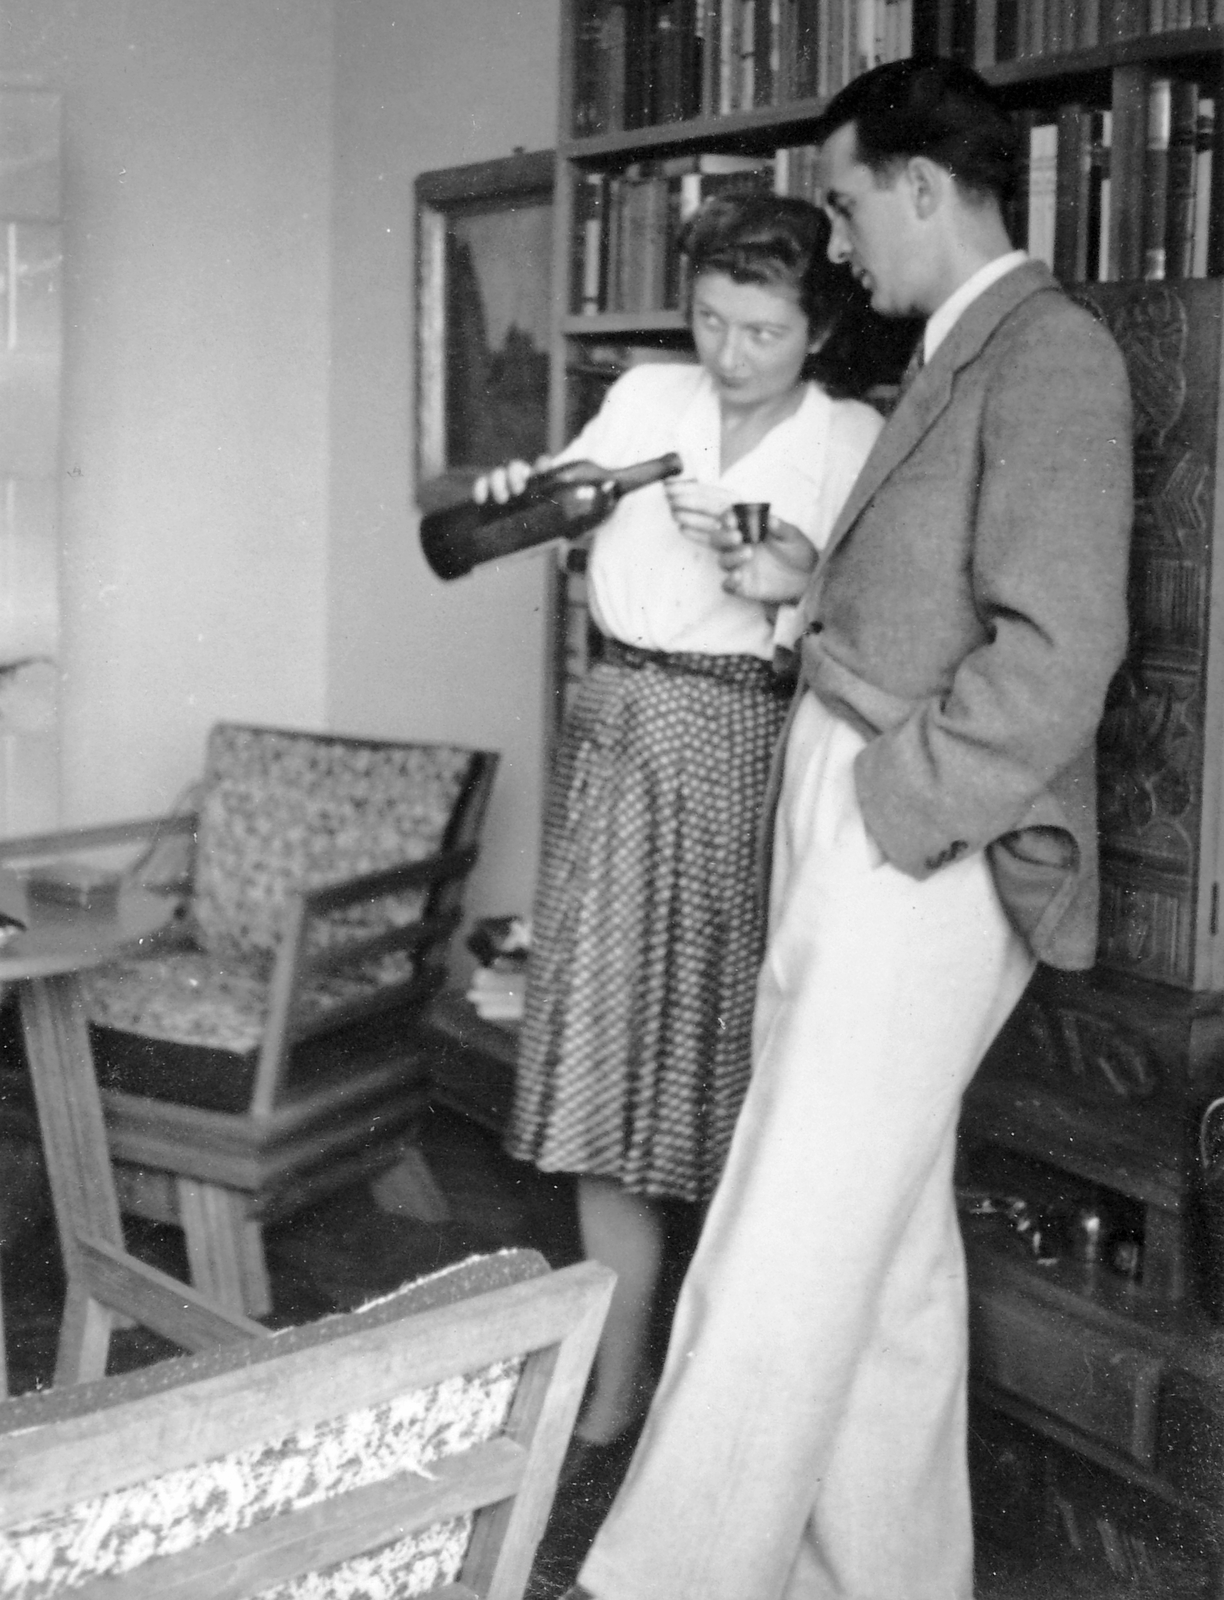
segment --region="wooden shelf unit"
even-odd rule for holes
[[[1068,101],[1113,112],[1113,265],[1142,262],[1147,93],[1152,76],[1193,78],[1216,103],[1210,279],[1068,284],[1111,327],[1127,358],[1137,402],[1136,467],[1137,509],[1131,593],[1132,649],[1114,685],[1100,743],[1103,909],[1099,967],[1087,976],[1042,972],[970,1090],[963,1119],[966,1161],[1019,1161],[1126,1216],[1140,1251],[1141,1275],[1129,1281],[1108,1266],[1036,1268],[1008,1234],[977,1220],[969,1226],[976,1390],[996,1406],[1180,1508],[1192,1510],[1224,1545],[1224,1337],[1202,1310],[1202,1208],[1196,1169],[1196,1128],[1203,1106],[1224,1088],[1224,947],[1218,909],[1224,834],[1224,568],[1213,556],[1224,535],[1224,495],[1220,481],[1224,305],[1218,268],[1224,260],[1224,29],[1220,12],[1208,24],[1019,60],[993,61],[988,10],[977,17],[976,62],[1016,111],[1047,116]],[[573,137],[577,16],[622,0],[566,0],[563,29],[556,201],[553,446],[567,439],[600,397],[598,374],[635,346],[684,350],[687,330],[676,305],[583,312],[576,308],[575,196],[592,175],[715,152],[746,156],[803,145],[818,98]],[[585,671],[582,576],[561,577],[556,672],[562,686]],[[916,2],[915,36],[944,42],[956,36],[951,4]]]

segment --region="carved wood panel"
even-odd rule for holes
[[[1129,596],[1131,636],[1128,658],[1112,685],[1099,738],[1102,905],[1099,959],[1110,968],[1187,987],[1196,987],[1195,942],[1203,848],[1205,737],[1220,343],[1220,283],[1211,281],[1173,284],[1103,284],[1083,288],[1079,297],[1110,327],[1126,359],[1134,403],[1135,515]]]

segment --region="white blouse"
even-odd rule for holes
[[[736,501],[768,501],[775,514],[798,528],[821,549],[883,423],[873,408],[855,401],[835,401],[809,383],[800,407],[727,471],[720,472],[721,427],[718,397],[711,377],[697,364],[649,363],[628,370],[609,390],[600,411],[556,460],[588,459],[614,469],[674,451],[681,456],[685,476],[725,487]],[[774,625],[763,604],[725,593],[718,558],[708,546],[683,534],[673,518],[661,483],[629,493],[595,534],[588,569],[590,603],[597,626],[621,641],[651,650],[713,654],[750,654],[769,660],[774,647]]]

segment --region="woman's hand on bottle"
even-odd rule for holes
[[[816,549],[798,528],[770,513],[765,538],[760,544],[751,544],[745,540],[732,515],[727,513],[710,539],[725,573],[723,587],[727,592],[763,603],[786,603],[800,598],[819,559]]]
[[[536,473],[546,470],[551,464],[551,458],[542,454],[532,466],[520,459],[515,459],[497,467],[477,478],[472,487],[472,497],[479,505],[490,499],[500,504],[523,492],[530,478]]]
[[[694,479],[673,478],[666,481],[663,486],[674,518],[681,531],[689,537],[710,545],[728,513],[734,498],[728,491],[716,485],[704,483]]]

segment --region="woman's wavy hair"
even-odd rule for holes
[[[731,190],[707,200],[688,221],[680,236],[680,249],[686,265],[686,313],[691,314],[693,286],[703,274],[722,273],[737,283],[792,290],[809,323],[810,337],[820,345],[806,360],[802,373],[836,397],[861,397],[871,389],[897,381],[914,340],[914,327],[885,320],[871,310],[868,297],[845,265],[834,265],[827,256],[831,225],[823,212],[805,200],[753,190]]]

